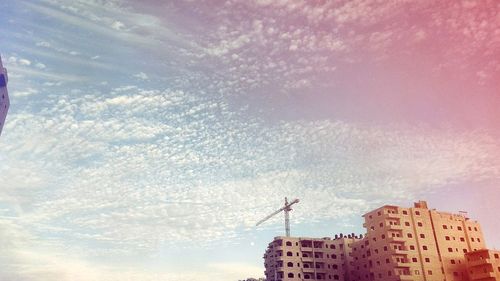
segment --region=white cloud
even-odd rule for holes
[[[26,59],[19,59],[18,62],[20,65],[25,66],[29,66],[31,65],[31,61]]]
[[[46,65],[42,63],[36,63],[35,66],[36,68],[41,69],[45,69],[46,67]]]
[[[112,28],[116,30],[123,30],[125,26],[122,22],[118,21],[114,21],[111,25],[111,29]]]
[[[136,74],[135,73],[134,77],[141,80],[149,80],[149,78],[147,74],[143,72],[140,72]]]
[[[24,97],[33,95],[39,93],[39,91],[35,89],[31,88],[28,88],[23,91],[14,91],[12,94],[13,96],[18,97]]]
[[[14,207],[17,199],[32,206],[32,212],[24,213],[24,218],[32,223],[34,230],[39,226],[63,226],[70,230],[69,238],[106,243],[109,249],[122,250],[129,253],[151,251],[159,247],[196,239],[199,246],[233,235],[240,228],[250,227],[259,219],[279,205],[284,196],[295,196],[303,200],[294,215],[297,222],[358,215],[367,209],[388,199],[409,200],[424,190],[438,188],[449,183],[494,178],[499,176],[498,143],[486,135],[416,130],[409,128],[366,127],[342,122],[283,122],[269,127],[251,119],[225,124],[226,120],[239,120],[218,101],[207,101],[184,92],[147,90],[134,87],[121,87],[113,91],[120,94],[110,98],[88,95],[75,99],[58,95],[53,106],[42,114],[11,115],[6,131],[3,162],[10,166],[0,166],[9,188],[1,194]],[[17,193],[15,189],[36,190],[49,185],[54,194],[46,193],[42,202]],[[37,177],[15,177],[14,174],[28,174],[36,170]],[[19,143],[18,139],[33,140]],[[78,120],[78,116],[85,116],[85,120]]]

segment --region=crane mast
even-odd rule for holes
[[[290,231],[289,212],[293,210],[292,209],[291,206],[299,202],[299,199],[295,199],[289,203],[286,196],[285,198],[285,202],[284,206],[271,214],[267,216],[258,222],[256,225],[257,226],[261,224],[277,214],[283,211],[284,212],[285,222],[285,229],[286,237],[290,237]]]

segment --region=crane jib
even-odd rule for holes
[[[289,215],[289,212],[293,210],[292,209],[291,206],[299,202],[299,199],[295,199],[289,203],[286,197],[285,198],[285,202],[284,206],[271,214],[267,216],[263,219],[259,221],[256,225],[257,226],[266,221],[275,215],[281,212],[282,211],[284,211],[285,219],[285,227],[286,237],[289,237],[290,235]]]

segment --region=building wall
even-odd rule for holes
[[[470,281],[474,281],[478,280],[485,281],[500,281],[500,251],[496,251],[483,249],[467,253],[465,257],[466,257],[466,265],[469,278]]]
[[[468,219],[464,214],[454,214],[428,209],[426,202],[420,201],[410,208],[386,205],[364,215],[367,233],[363,238],[355,236],[328,239],[276,237],[266,252],[266,272],[267,280],[324,280],[367,281],[398,281],[402,280],[427,281],[469,281],[465,257],[467,253],[486,248],[479,222]],[[277,278],[274,278],[272,264],[280,264],[277,270]],[[321,271],[314,269],[319,263]],[[288,261],[292,263],[292,267],[287,266]],[[319,257],[313,254],[322,252]],[[287,256],[286,252],[291,252],[291,256]],[[341,259],[332,259],[333,255]],[[328,279],[332,276],[339,279]],[[293,278],[287,275],[293,273]],[[275,247],[273,243],[280,244]]]
[[[473,250],[486,248],[479,223],[469,219],[461,214],[452,214],[428,209],[426,202],[417,202],[412,209],[395,206],[384,206],[364,215],[367,232],[366,239],[368,243],[368,249],[364,251],[368,261],[368,267],[370,271],[370,280],[433,280],[460,281],[467,280],[467,275],[464,254]]]
[[[10,105],[9,100],[8,92],[7,91],[7,86],[8,78],[6,69],[4,68],[0,56],[0,135],[1,135],[3,127],[5,123],[6,116]]]
[[[308,238],[286,237],[276,237],[269,245],[264,256],[266,269],[265,273],[267,281],[290,280],[345,280],[346,271],[348,268],[348,258],[351,253],[351,244],[357,238],[345,238],[341,237],[333,238]]]
[[[472,251],[486,248],[480,225],[476,221],[468,220],[462,215],[439,212],[433,210],[430,212],[435,229],[437,244],[440,250],[443,269],[447,280],[468,280],[465,259],[465,254]]]

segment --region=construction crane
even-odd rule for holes
[[[284,211],[285,221],[285,225],[286,237],[290,237],[290,228],[289,217],[289,213],[292,209],[291,206],[299,202],[299,199],[295,199],[289,203],[286,197],[285,198],[285,204],[283,207],[269,215],[263,219],[259,221],[256,225],[257,226],[261,224],[280,212]]]

